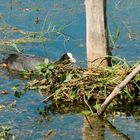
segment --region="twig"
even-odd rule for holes
[[[87,105],[90,110],[92,114],[94,114],[92,109],[88,103],[85,97],[85,95],[83,96],[85,104]]]
[[[46,102],[57,93],[54,93],[52,94],[44,99],[43,98],[42,102]]]

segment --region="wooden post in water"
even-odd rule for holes
[[[108,66],[110,62],[109,61],[106,57],[109,53],[108,42],[107,38],[106,23],[106,0],[85,0],[86,14],[86,40],[87,54],[87,58],[88,66],[89,68],[94,67],[94,65],[100,66],[98,65],[104,66]]]

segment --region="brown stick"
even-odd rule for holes
[[[131,79],[133,79],[136,75],[137,74],[140,72],[140,64],[125,78],[119,85],[117,85],[110,95],[109,95],[101,106],[101,107],[97,112],[98,115],[102,115],[105,110],[110,103],[115,97],[116,96],[119,94],[120,94],[121,90],[129,83]]]

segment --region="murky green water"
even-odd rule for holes
[[[72,52],[74,56],[80,65],[85,66],[86,59],[85,38],[85,21],[84,0],[40,0],[42,1],[34,0],[0,0],[0,39],[10,39],[24,37],[23,33],[14,32],[12,28],[16,28],[25,32],[40,32],[49,39],[49,41],[41,43],[36,42],[17,45],[20,50],[24,49],[24,52],[30,54],[47,57],[51,60],[56,60],[65,52]],[[0,112],[0,125],[9,125],[13,127],[11,131],[17,139],[23,140],[28,139],[46,139],[49,137],[54,140],[63,140],[72,139],[76,140],[84,138],[82,129],[84,126],[84,118],[79,115],[73,114],[59,115],[61,114],[52,115],[48,118],[44,118],[43,115],[40,115],[39,110],[43,110],[44,106],[41,102],[44,97],[38,93],[30,91],[19,98],[15,97],[11,87],[16,84],[24,84],[24,81],[20,80],[8,75],[7,73],[0,72],[0,90],[9,90],[9,95],[0,95],[0,105],[4,107]],[[140,36],[139,32],[140,28],[139,23],[140,25],[140,4],[139,0],[114,0],[110,1],[108,0],[108,14],[109,26],[111,34],[115,34],[116,29],[120,27],[120,36],[118,41],[116,42],[115,47],[122,46],[122,49],[113,49],[113,54],[124,57],[128,60],[138,60],[140,57]],[[132,139],[139,140],[140,123],[132,117],[123,117],[125,116],[115,119],[114,123],[112,117],[110,120],[117,129]],[[104,128],[104,139],[117,139],[107,127]],[[6,53],[9,48],[1,44],[0,48],[3,49],[7,48]],[[9,50],[13,50],[12,46]]]

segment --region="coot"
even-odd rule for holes
[[[26,70],[35,70],[35,67],[39,64],[44,62],[45,58],[34,56],[30,55],[16,54],[10,54],[8,58],[6,59],[4,63],[5,63],[9,70],[23,71]],[[73,58],[72,53],[67,53],[65,54],[61,57],[59,61],[63,61],[66,60],[72,63],[74,63],[77,61]]]

